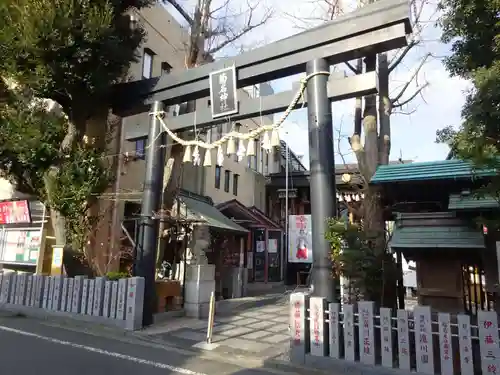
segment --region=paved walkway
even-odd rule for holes
[[[263,358],[282,358],[289,350],[289,317],[287,308],[289,296],[285,294],[264,300],[259,299],[251,306],[246,301],[244,307],[231,312],[226,311],[216,316],[213,332],[213,346],[209,349],[228,353],[256,356]],[[139,333],[155,340],[159,340],[186,347],[205,347],[207,328],[207,322],[188,318],[174,318],[169,321],[144,330]]]

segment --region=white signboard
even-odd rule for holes
[[[142,327],[143,315],[144,289],[144,278],[140,277],[131,277],[128,282],[128,287],[126,307],[126,329],[131,330],[136,330]]]
[[[52,310],[59,311],[61,307],[61,302],[62,290],[64,279],[62,276],[58,275],[53,278],[53,287],[52,300],[52,304],[51,306]]]
[[[80,275],[74,277],[73,287],[73,291],[72,304],[71,312],[75,313],[79,313],[81,312],[81,308],[83,304],[82,301],[85,277]]]
[[[339,328],[340,304],[336,303],[330,303],[328,308],[329,312],[329,331],[330,339],[329,343],[330,351],[330,357],[336,359],[340,359],[340,347]]]
[[[291,263],[312,263],[313,259],[312,248],[311,215],[289,215],[289,238],[288,261]]]
[[[43,307],[44,309],[48,309],[49,307],[49,301],[51,301],[50,293],[51,291],[52,278],[49,276],[47,276],[45,280],[45,282],[43,292]]]
[[[117,315],[118,291],[118,281],[114,281],[112,282],[111,291],[111,302],[109,318],[116,319]]]
[[[66,312],[71,312],[72,308],[72,300],[74,293],[74,279],[72,278],[68,278],[67,281],[68,281],[67,292],[67,297],[65,309]]]
[[[457,314],[458,333],[459,337],[460,368],[462,374],[473,374],[473,366],[472,347],[471,332],[470,317],[467,315]]]
[[[424,374],[434,375],[433,339],[432,334],[431,311],[429,306],[417,306],[414,311],[415,334],[416,348],[416,362],[417,372]]]
[[[354,308],[352,304],[346,304],[343,306],[344,318],[344,347],[345,359],[349,361],[355,361],[355,347],[354,324]]]
[[[310,350],[311,355],[318,356],[325,356],[326,352],[325,349],[326,349],[324,337],[325,331],[324,326],[325,328],[324,313],[326,304],[326,300],[321,297],[312,297],[309,304],[310,308]]]
[[[85,313],[88,315],[92,315],[93,310],[94,296],[95,290],[95,286],[96,280],[94,279],[90,279],[88,285],[88,294],[87,305],[87,309]]]
[[[36,286],[35,301],[35,307],[44,307],[43,303],[45,296],[45,290],[47,287],[47,277],[38,274]]]
[[[24,304],[27,306],[31,306],[31,299],[33,284],[34,277],[33,275],[29,275],[27,278],[26,285],[26,291]]]
[[[290,357],[292,362],[297,361],[302,362],[305,360],[305,356],[307,349],[307,342],[306,335],[307,329],[306,324],[307,322],[306,317],[307,301],[308,303],[307,296],[303,293],[292,293],[290,296],[290,320],[291,346]]]
[[[439,335],[439,339],[441,359],[441,375],[453,375],[453,353],[451,341],[451,321],[450,314],[446,313],[438,313]]]
[[[125,320],[126,307],[127,281],[127,279],[123,278],[118,280],[118,287],[117,308],[116,319],[121,320]]]
[[[393,366],[393,361],[392,338],[392,314],[390,308],[381,307],[380,310],[381,344],[381,348],[382,366],[390,368],[394,367]]]
[[[406,310],[398,309],[397,312],[398,347],[399,361],[399,368],[403,370],[410,370],[410,353],[409,334],[408,317],[408,313]]]
[[[478,319],[479,339],[481,358],[481,367],[483,375],[495,374],[499,374],[500,370],[500,362],[498,332],[498,323],[497,316],[495,311],[478,311]]]
[[[106,317],[110,317],[111,298],[111,294],[113,281],[106,281],[105,284],[104,294],[103,303],[103,316]]]
[[[360,354],[360,359],[362,363],[367,364],[374,365],[375,363],[374,329],[374,302],[367,301],[363,301],[358,303],[359,316],[360,326],[359,324],[360,340],[359,344]]]
[[[86,314],[87,312],[88,301],[89,295],[89,284],[90,280],[88,279],[84,279],[83,282],[83,286],[81,300],[81,306],[80,313],[82,314]]]
[[[101,316],[103,312],[103,306],[104,290],[106,279],[103,277],[98,277],[95,281],[95,287],[93,303],[93,308],[92,315],[97,316]]]

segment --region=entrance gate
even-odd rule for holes
[[[163,142],[162,132],[166,130],[168,134],[192,129],[195,123],[198,130],[228,121],[223,114],[231,113],[231,121],[272,114],[287,110],[282,120],[295,108],[307,106],[308,112],[312,229],[314,256],[312,279],[315,294],[331,301],[335,299],[335,289],[330,276],[329,245],[323,235],[326,230],[326,218],[336,215],[333,133],[331,102],[377,93],[377,74],[373,71],[349,77],[336,78],[330,75],[330,65],[369,56],[405,46],[411,29],[409,15],[409,0],[381,0],[318,27],[237,56],[166,76],[118,85],[115,95],[114,112],[122,116],[148,111],[152,112],[146,157],[146,170],[138,242],[137,276],[145,277],[144,316],[144,325],[151,325],[154,291],[154,281],[155,256],[158,227],[151,214],[159,209],[162,191],[164,150],[156,143]],[[286,77],[303,72],[307,74],[298,94],[291,91],[256,99],[248,98],[236,100],[236,89]],[[163,129],[158,118],[164,107],[207,97],[206,106],[198,106],[195,112],[164,119],[167,129]],[[229,111],[214,110],[215,102],[211,107],[208,100],[217,78],[221,78],[222,72],[234,69],[234,76],[224,76],[224,87]],[[282,121],[271,128],[276,132]],[[258,134],[265,132],[260,128]]]

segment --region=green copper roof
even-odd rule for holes
[[[390,243],[391,248],[420,248],[424,249],[435,248],[485,248],[482,232],[467,227],[459,226],[437,226],[435,227],[410,227],[396,228],[393,233],[393,236]]]
[[[454,213],[448,212],[442,213],[398,214],[390,243],[391,248],[412,249],[460,248],[464,249],[479,248],[481,249],[485,247],[483,234],[480,230],[471,226],[465,221],[459,218],[456,218]]]
[[[499,202],[495,198],[488,196],[479,197],[473,194],[450,194],[449,201],[448,210],[466,210],[489,209],[496,209],[500,208]]]
[[[492,176],[496,174],[495,170],[491,169],[474,170],[471,164],[462,160],[451,159],[449,160],[443,160],[439,161],[402,164],[382,165],[378,167],[370,182],[373,184],[381,184],[395,182],[423,181],[430,180],[446,180],[469,179],[475,177],[479,177]]]

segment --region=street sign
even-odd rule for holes
[[[238,113],[237,89],[236,86],[236,70],[234,64],[232,67],[226,68],[210,73],[210,93],[212,117],[215,118],[226,116],[233,114]]]

